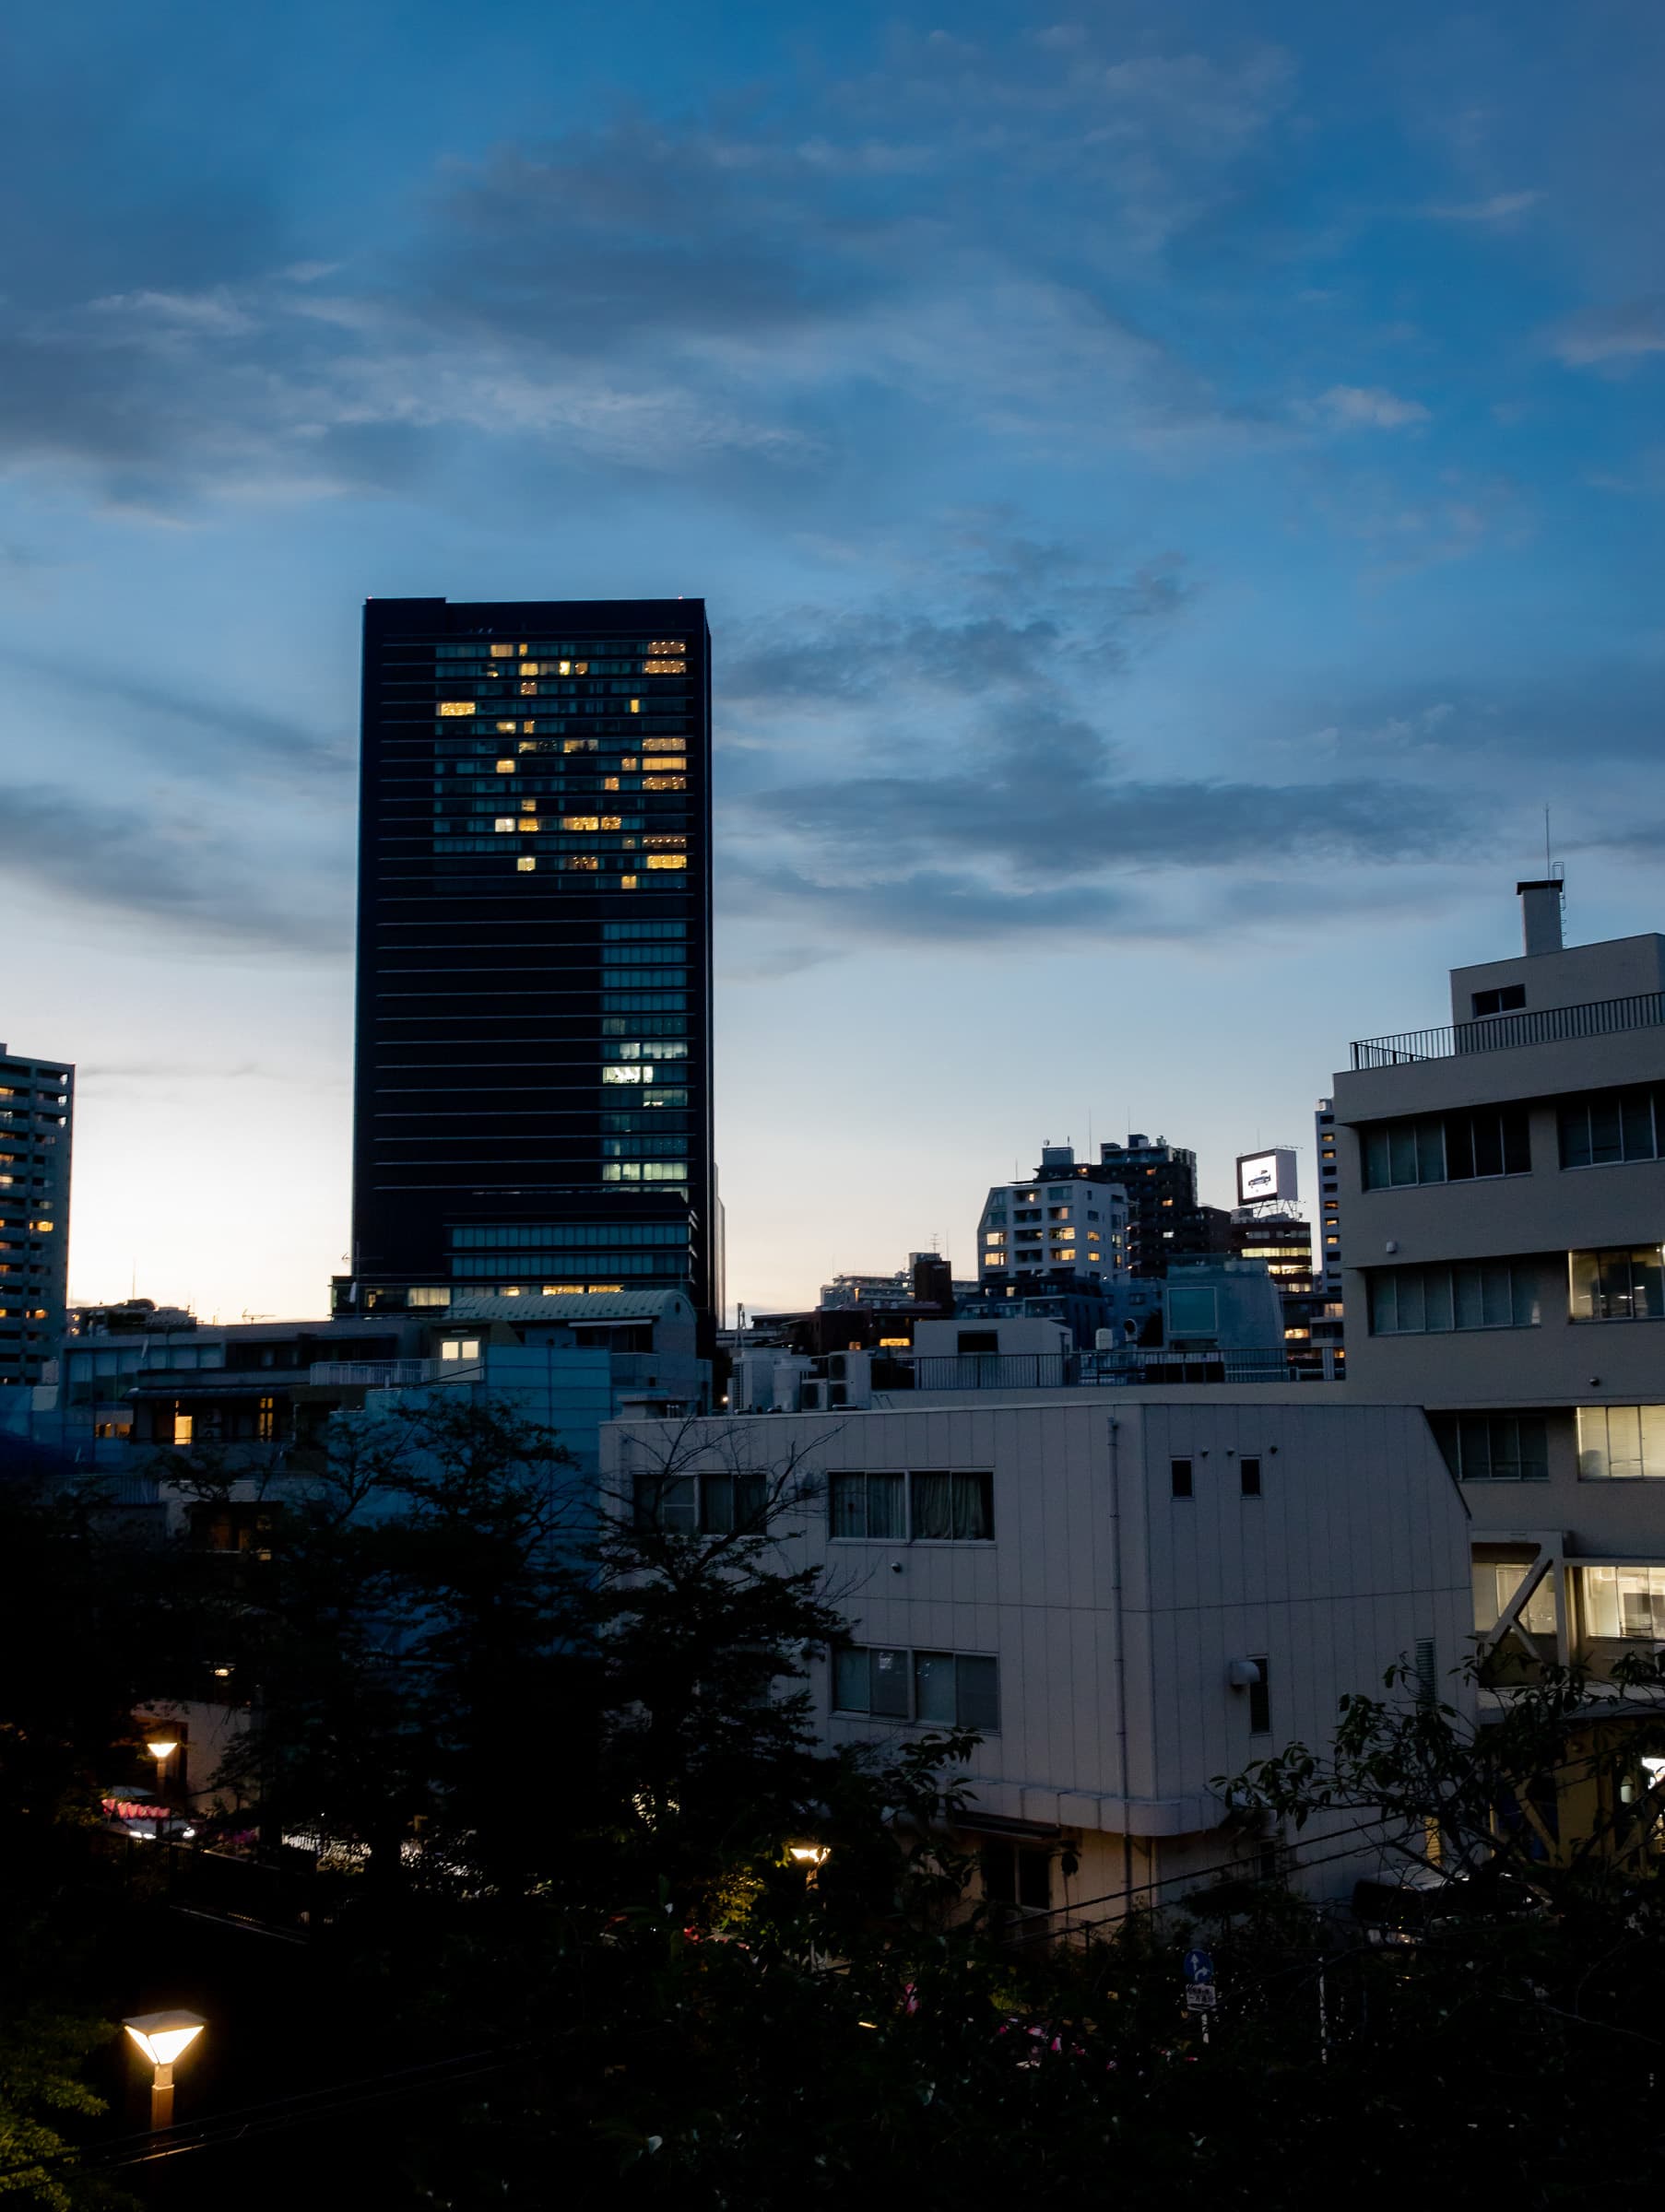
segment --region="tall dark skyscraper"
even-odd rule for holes
[[[39,1384],[48,1362],[56,1359],[66,1320],[68,1222],[75,1070],[68,1063],[11,1053],[0,1042],[0,1386]]]
[[[334,1287],[337,1312],[443,1306],[468,1290],[514,1289],[530,1298],[604,1288],[685,1288],[698,1307],[720,1314],[722,1265],[712,1120],[710,650],[703,600],[452,604],[437,599],[371,600],[364,612],[352,1267]]]

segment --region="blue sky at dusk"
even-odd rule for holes
[[[1389,8],[1140,5],[1045,10],[383,5],[91,5],[17,33],[0,100],[10,158],[0,249],[0,651],[6,672],[0,843],[9,916],[0,1037],[81,1065],[71,1288],[194,1301],[203,1314],[320,1312],[346,1241],[358,629],[364,596],[706,596],[714,640],[718,753],[718,1152],[729,1217],[729,1293],[761,1308],[807,1297],[835,1268],[887,1268],[935,1237],[968,1269],[982,1193],[1051,1141],[1161,1132],[1200,1153],[1206,1195],[1226,1202],[1232,1153],[1259,1140],[1310,1143],[1312,1105],[1353,1037],[1442,1019],[1444,968],[1517,948],[1513,882],[1541,868],[1548,803],[1576,939],[1661,927],[1665,274],[1660,268],[1665,13],[1639,0]]]

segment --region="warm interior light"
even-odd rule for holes
[[[207,2024],[201,2017],[182,2009],[138,2016],[123,2022],[124,2030],[152,2065],[159,2066],[171,2065],[203,2030]]]
[[[797,1864],[818,1866],[823,1864],[829,1854],[829,1846],[809,1841],[800,1841],[788,1844],[788,1854]]]
[[[159,1762],[163,1761],[171,1757],[178,1747],[177,1741],[173,1739],[157,1739],[147,1741],[147,1748],[151,1758]]]

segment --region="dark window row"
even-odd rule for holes
[[[1507,1260],[1375,1270],[1368,1276],[1369,1325],[1373,1335],[1439,1333],[1462,1330],[1537,1326],[1541,1320],[1538,1272],[1535,1266]]]
[[[988,1541],[994,1536],[991,1473],[921,1470],[917,1471],[832,1474],[829,1484],[830,1532],[835,1538],[910,1541]]]
[[[834,1652],[832,1703],[836,1712],[973,1729],[988,1735],[999,1731],[998,1662],[995,1657],[942,1652],[844,1645]]]
[[[1363,1179],[1365,1189],[1442,1182],[1530,1172],[1527,1112],[1522,1106],[1505,1106],[1365,1124],[1360,1131]]]
[[[1547,1425],[1541,1416],[1474,1413],[1430,1416],[1434,1435],[1453,1476],[1461,1480],[1548,1480]]]

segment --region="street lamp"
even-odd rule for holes
[[[170,1760],[178,1748],[178,1740],[159,1737],[147,1742],[147,1750],[156,1764],[158,1792],[159,1796],[165,1794],[166,1771]]]
[[[122,2023],[125,2031],[153,2066],[150,2126],[155,2131],[171,2126],[173,2116],[173,2064],[202,2032],[207,2022],[200,2016],[186,2010],[175,2009],[132,2017]]]
[[[823,1843],[807,1840],[788,1841],[786,1848],[787,1855],[792,1862],[803,1868],[806,1876],[806,1890],[815,1888],[820,1870],[829,1856],[830,1847]]]

